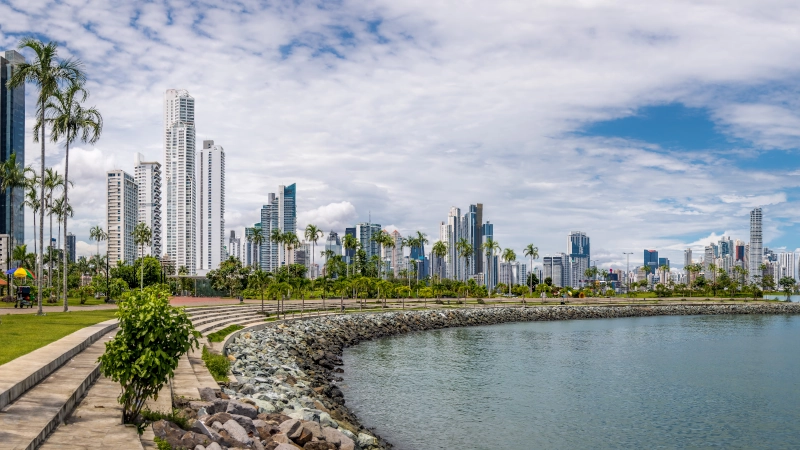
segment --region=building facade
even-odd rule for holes
[[[202,148],[199,152],[196,161],[197,203],[196,210],[198,215],[197,220],[197,274],[202,275],[218,268],[225,256],[226,243],[225,238],[225,152],[222,146],[215,145],[213,140],[204,140]]]
[[[243,257],[242,249],[243,249],[241,238],[236,236],[235,230],[231,230],[230,234],[226,248],[226,257],[233,257],[237,259],[244,265],[245,261]]]
[[[71,264],[76,262],[76,237],[73,233],[69,232],[66,237],[66,247],[68,260]]]
[[[586,233],[578,231],[572,231],[568,236],[568,245],[570,265],[570,278],[569,282],[566,286],[579,288],[585,286],[589,281],[585,274],[590,265],[590,240]]]
[[[751,283],[756,281],[762,276],[760,266],[763,259],[762,224],[762,208],[754,208],[750,214],[750,232],[749,253],[748,257],[749,263],[748,271]]]
[[[194,99],[186,90],[168,89],[165,95],[165,107],[164,111],[165,127],[164,139],[165,159],[164,169],[166,193],[166,220],[164,225],[166,230],[166,252],[177,268],[186,267],[189,275],[196,275],[197,252],[196,237],[197,228],[195,163],[196,149],[196,142]]]
[[[268,203],[261,208],[261,227],[264,238],[260,253],[260,267],[266,271],[276,271],[279,267],[293,263],[296,250],[277,242],[272,241],[270,237],[275,229],[283,233],[296,233],[296,183],[288,186],[280,185],[277,193],[268,193]]]
[[[372,239],[374,236],[378,236],[381,232],[382,228],[380,224],[368,223],[360,223],[355,226],[355,236],[361,245],[361,249],[365,251],[367,260],[368,262],[372,257],[376,255],[380,257],[381,253],[380,245]]]
[[[116,170],[107,172],[107,219],[108,237],[107,241],[109,265],[113,267],[120,261],[132,265],[136,258],[137,250],[133,238],[133,232],[137,223],[138,207],[138,187],[133,176],[121,170]]]
[[[17,166],[22,170],[25,164],[25,89],[24,84],[14,89],[7,88],[7,82],[21,64],[26,62],[23,56],[17,52],[13,50],[4,52],[0,59],[0,163],[5,162],[11,155],[15,153]],[[24,200],[24,188],[15,188],[0,194],[0,234],[11,234],[13,215],[13,242],[11,247],[24,243],[25,217],[23,204]]]
[[[253,267],[260,267],[261,246],[264,245],[253,242],[253,237],[256,233],[256,229],[261,234],[261,223],[256,223],[253,227],[245,228],[245,236],[244,251],[243,251],[245,260],[243,262],[245,265]],[[266,236],[261,236],[266,239]]]
[[[543,258],[542,283],[548,278],[550,278],[553,286],[562,287],[567,287],[570,280],[570,269],[569,256],[564,253],[558,253],[553,256],[546,256]]]
[[[146,224],[150,229],[152,234],[151,245],[137,250],[137,256],[153,256],[159,258],[162,254],[162,233],[161,200],[162,194],[161,187],[162,179],[161,164],[155,161],[151,162],[145,161],[142,153],[137,153],[135,159],[134,175],[138,188],[138,222]]]

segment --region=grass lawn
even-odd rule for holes
[[[57,340],[80,329],[115,317],[116,310],[99,310],[97,311],[80,311],[65,313],[49,313],[44,316],[38,316],[34,314],[12,314],[0,315],[0,364],[3,364]]]
[[[79,297],[69,297],[68,302],[69,306],[81,307],[82,306],[100,305],[105,303],[104,297],[96,299],[92,296],[87,296],[85,304],[81,305]],[[43,300],[43,306],[56,306],[63,305],[63,298],[55,303],[49,303],[45,300]],[[0,309],[5,308],[13,308],[15,303],[0,302]],[[34,304],[34,308],[36,308],[36,298],[32,299]]]

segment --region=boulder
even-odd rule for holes
[[[203,408],[212,415],[214,411],[214,402],[198,401],[189,401],[189,406],[193,411],[198,411]]]
[[[230,439],[248,446],[252,443],[252,439],[248,435],[247,431],[235,420],[231,419],[223,425],[223,429],[227,432]]]
[[[278,428],[284,434],[293,440],[300,437],[303,429],[303,425],[301,421],[296,419],[290,419],[280,424]]]
[[[226,412],[228,405],[229,400],[221,399],[216,399],[212,402],[214,405],[214,413],[225,412]]]
[[[369,447],[375,445],[377,445],[378,441],[375,437],[365,433],[359,433],[357,437],[357,442],[359,447]]]
[[[207,436],[212,440],[218,440],[219,436],[218,433],[201,421],[195,421],[190,429],[190,431]]]
[[[178,447],[185,432],[185,431],[173,423],[165,420],[160,420],[153,423],[152,426],[153,432],[155,436],[165,440],[174,447]]]
[[[209,387],[203,387],[205,388],[200,388],[198,389],[201,400],[208,402],[213,402],[217,397],[215,390]]]
[[[206,445],[211,443],[211,440],[208,436],[190,431],[184,434],[180,441],[178,448],[186,448],[188,449],[196,447],[198,445]]]
[[[311,442],[305,444],[303,448],[305,450],[337,450],[337,447],[333,444],[329,442],[323,441],[317,441]]]
[[[302,448],[292,444],[283,443],[278,444],[274,449],[275,450],[296,450]]]
[[[235,414],[231,414],[231,418],[241,425],[245,429],[248,434],[252,433],[257,435],[257,431],[252,419],[248,417]]]
[[[305,422],[302,424],[304,429],[308,430],[311,434],[313,438],[324,439],[322,428],[319,423],[313,422]]]
[[[257,418],[271,424],[278,426],[285,421],[291,419],[291,418],[283,414],[277,413],[268,413],[264,414],[258,414]]]
[[[223,424],[229,420],[231,420],[231,415],[227,413],[223,412],[219,412],[208,417],[204,417],[203,420],[206,424],[212,424],[215,422],[219,422]]]
[[[221,446],[216,442],[214,442],[207,446],[206,445],[206,450],[223,450]]]
[[[353,440],[349,437],[340,431],[336,429],[326,427],[322,430],[326,441],[336,444],[340,450],[355,450],[355,444]]]
[[[206,447],[202,445],[198,445],[193,449],[196,450],[206,450]]]
[[[244,416],[253,419],[257,418],[258,414],[258,410],[254,406],[241,402],[234,400],[229,400],[227,407],[226,412],[230,414],[234,414]]]

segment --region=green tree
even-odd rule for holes
[[[264,271],[258,268],[250,274],[248,280],[248,287],[254,288],[260,293],[261,299],[261,312],[264,313],[264,294],[268,287],[270,283],[272,278],[272,274]]]
[[[283,235],[282,241],[285,247],[286,251],[286,264],[288,267],[290,259],[294,263],[293,257],[289,259],[288,255],[293,254],[293,250],[299,247],[300,242],[296,233],[291,231],[286,231]]]
[[[503,251],[503,258],[506,262],[510,264],[516,261],[516,253],[512,249],[508,248]],[[509,286],[509,295],[511,295],[511,289],[513,282],[511,271],[509,266],[509,277],[510,281]]]
[[[255,227],[250,230],[252,230],[251,234],[247,236],[247,240],[258,250],[265,241],[265,237],[263,233],[263,229],[259,227]],[[254,259],[253,264],[257,263]]]
[[[355,250],[359,248],[360,244],[356,237],[347,233],[342,240],[342,245],[345,250]],[[354,263],[350,261],[346,261],[346,264],[351,265]]]
[[[31,38],[23,38],[19,45],[20,49],[30,49],[35,53],[35,57],[30,63],[26,62],[19,64],[7,82],[7,88],[12,89],[22,86],[26,83],[31,83],[38,87],[37,110],[38,118],[33,130],[34,142],[41,142],[41,162],[40,179],[44,180],[46,163],[45,147],[46,123],[45,115],[47,103],[60,87],[69,84],[82,84],[85,78],[80,61],[70,59],[64,60],[58,60],[57,44],[53,42],[44,45],[41,41]],[[43,314],[42,305],[42,285],[43,265],[39,264],[37,280],[37,292],[38,314]],[[44,232],[44,208],[40,208],[39,213],[39,256],[44,254],[43,242]],[[45,185],[40,183],[40,201],[45,199]]]
[[[489,274],[494,273],[493,262],[494,262],[494,258],[501,250],[500,246],[498,242],[491,238],[486,238],[485,242],[480,246],[483,250],[486,257],[487,263],[486,265],[487,269],[485,272],[484,280],[488,290],[490,283],[490,278]]]
[[[105,352],[99,359],[101,374],[121,384],[122,391],[118,399],[123,408],[123,421],[128,424],[138,420],[141,409],[149,398],[157,399],[159,391],[174,374],[181,356],[193,348],[199,346],[200,333],[195,330],[189,318],[183,310],[169,305],[169,293],[161,288],[151,287],[143,291],[132,292],[125,301],[120,302],[117,315],[119,319],[119,331],[114,338],[105,344]]]
[[[46,112],[46,117],[52,128],[51,138],[54,143],[63,139],[65,148],[64,187],[64,201],[66,209],[70,207],[68,192],[69,180],[68,176],[70,144],[78,139],[86,143],[94,144],[98,141],[102,132],[103,123],[101,114],[93,107],[85,108],[80,104],[88,98],[88,93],[83,87],[81,83],[71,83],[64,89],[56,90],[45,106]],[[64,311],[67,311],[67,274],[64,270]],[[63,241],[67,241],[67,216],[63,217],[64,228]],[[63,252],[63,266],[67,268],[68,260],[68,254]]]
[[[230,297],[234,297],[234,294],[243,287],[244,281],[248,279],[249,272],[249,268],[243,267],[241,261],[233,256],[231,256],[221,263],[218,269],[209,271],[206,276],[212,283],[213,289],[228,290]]]
[[[433,256],[439,259],[439,260],[443,260],[446,256],[448,252],[447,244],[442,241],[438,241],[433,244],[432,251]],[[440,269],[444,267],[444,264],[439,264],[440,273],[436,275],[438,275],[440,279],[444,277],[444,273]]]
[[[526,246],[523,252],[524,256],[529,257],[531,262],[529,271],[533,272],[533,261],[539,258],[539,252],[538,247],[531,243]],[[529,283],[527,283],[529,288],[529,292],[532,297],[533,294],[533,286]]]
[[[465,238],[461,238],[457,240],[455,245],[457,253],[460,258],[464,258],[465,262],[466,268],[465,274],[469,273],[470,261],[474,254],[474,248],[472,244],[468,242]]]
[[[152,231],[148,225],[144,222],[140,222],[135,225],[133,232],[133,244],[139,247],[140,258],[144,258],[144,245],[150,245],[152,241]],[[144,289],[144,263],[141,266],[142,269],[140,285],[140,289]]]
[[[319,239],[324,236],[323,231],[314,225],[310,224],[306,226],[304,235],[306,240],[312,243],[312,265],[316,264],[314,261],[315,251],[315,246]]]
[[[33,171],[29,172],[30,176],[26,177],[25,197],[24,198],[23,205],[30,208],[33,216],[33,228],[36,229],[36,217],[41,206],[41,202],[37,193],[38,181],[39,179]],[[36,252],[36,241],[37,243],[36,233],[33,233],[34,241],[34,255]],[[35,267],[31,269],[35,271]]]
[[[283,254],[283,250],[285,242],[285,236],[283,232],[278,228],[273,228],[270,233],[269,237],[268,237],[270,241],[280,246],[281,255]],[[277,266],[274,270],[278,270]]]

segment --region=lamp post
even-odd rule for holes
[[[624,252],[622,253],[626,255],[626,276],[627,280],[626,287],[626,293],[629,294],[630,286],[629,262],[629,256],[633,254],[633,252]]]

